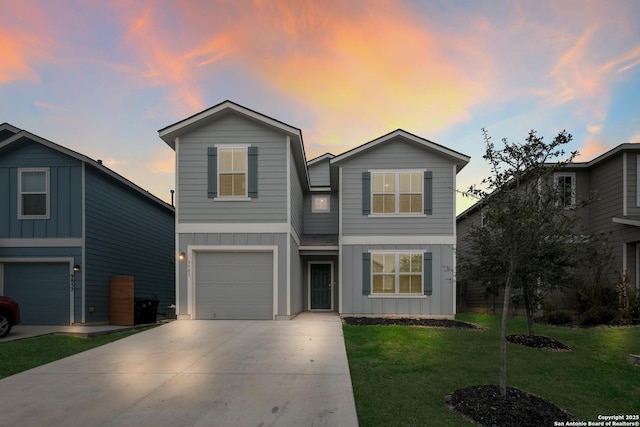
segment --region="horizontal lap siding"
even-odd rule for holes
[[[233,115],[228,115],[210,124],[181,137],[178,146],[178,204],[179,223],[236,222],[287,222],[286,203],[286,137],[264,126],[259,125],[248,119]],[[217,144],[248,144],[258,147],[258,197],[247,201],[225,202],[207,198],[207,149]]]
[[[291,153],[290,164],[290,180],[291,202],[291,225],[297,234],[301,236],[303,232],[303,192],[297,168],[296,168],[292,153]]]
[[[21,140],[13,144],[19,144],[19,148],[7,153],[0,152],[0,200],[6,201],[0,204],[0,238],[60,238],[81,237],[82,233],[81,214],[81,162],[71,157],[37,143],[26,140]],[[49,210],[49,219],[18,219],[18,168],[49,168],[50,191]]]
[[[318,162],[312,165],[308,166],[309,175],[310,179],[310,185],[313,187],[330,187],[330,166],[329,159]]]
[[[339,213],[339,197],[338,193],[330,193],[330,212],[326,213],[312,213],[312,194],[306,194],[304,198],[304,234],[338,234]]]
[[[343,293],[342,314],[382,314],[441,315],[453,316],[453,294],[454,288],[452,280],[453,256],[453,247],[448,245],[343,245],[341,253],[342,283]],[[362,253],[372,250],[391,250],[400,252],[404,250],[419,250],[433,253],[433,294],[425,298],[391,297],[371,297],[362,294]]]
[[[454,174],[453,163],[446,159],[408,142],[397,140],[377,147],[339,164],[342,169],[341,197],[343,204],[342,208],[343,216],[343,235],[454,235]],[[362,172],[374,169],[397,170],[404,169],[425,169],[433,172],[433,214],[423,217],[403,218],[399,215],[392,218],[372,218],[362,214]]]
[[[139,298],[156,298],[160,300],[159,311],[163,312],[166,306],[174,303],[175,298],[174,247],[174,216],[172,211],[120,184],[92,168],[86,167],[86,305],[96,308],[95,313],[87,313],[87,322],[108,321],[108,313],[109,277],[116,275],[134,275],[134,284],[135,296]]]
[[[634,152],[628,152],[627,157],[627,214],[631,216],[640,216],[640,200],[638,197],[638,163],[640,156]]]

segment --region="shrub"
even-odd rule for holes
[[[572,316],[568,313],[564,311],[556,310],[546,311],[542,318],[543,322],[554,325],[565,325],[571,323],[573,320]]]
[[[588,326],[604,324],[608,324],[614,319],[616,315],[616,311],[610,308],[606,307],[593,307],[583,312],[581,320],[581,325]]]

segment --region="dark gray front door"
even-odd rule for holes
[[[331,270],[332,268],[331,264],[310,264],[310,282],[311,305],[310,309],[331,309]]]

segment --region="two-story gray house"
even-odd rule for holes
[[[176,153],[176,300],[178,317],[188,319],[290,319],[302,311],[317,310],[336,311],[345,315],[381,315],[395,314],[451,318],[455,315],[454,248],[456,242],[455,209],[456,174],[470,161],[467,156],[402,130],[397,130],[337,156],[326,154],[307,162],[301,130],[230,101],[226,101],[160,130],[159,135]]]
[[[640,144],[625,143],[616,147],[587,162],[573,162],[554,174],[555,184],[562,188],[565,195],[563,202],[567,209],[574,209],[581,201],[591,200],[587,207],[576,211],[579,226],[587,233],[601,234],[612,241],[613,262],[605,273],[606,279],[612,283],[618,280],[621,274],[625,275],[630,283],[640,289]],[[487,292],[485,286],[475,282],[470,278],[460,278],[458,285],[458,306],[460,311],[498,312],[502,304],[502,295],[493,295]],[[468,253],[469,249],[464,240],[471,225],[482,225],[484,217],[481,203],[476,203],[457,217],[458,239],[458,249],[460,253]],[[570,293],[555,292],[550,298],[561,308],[570,309],[575,308],[575,301]]]

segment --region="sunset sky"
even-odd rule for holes
[[[580,150],[582,162],[624,142],[640,142],[640,0],[561,1],[291,0],[164,1],[160,0],[62,1],[0,0],[0,123],[6,122],[96,159],[167,202],[174,184],[174,153],[158,136],[157,130],[227,99],[301,129],[308,160],[328,152],[338,154],[399,128],[471,156],[471,162],[458,176],[458,190],[480,182],[488,173],[481,130],[485,126],[495,143],[506,137],[513,142],[522,141],[532,128],[549,140],[564,128],[575,137],[570,148]],[[458,213],[470,205],[474,200],[458,198]]]

